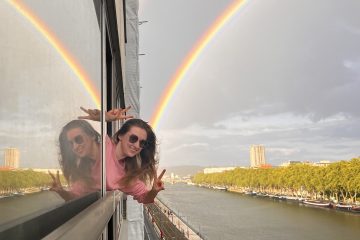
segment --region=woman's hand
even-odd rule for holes
[[[131,107],[131,106],[126,107],[128,108],[122,109],[113,109],[105,113],[105,115],[106,121],[110,121],[123,120],[131,118],[133,118],[133,116],[131,115],[127,116],[126,113]]]
[[[84,119],[96,121],[100,121],[100,117],[101,111],[97,109],[86,109],[82,107],[80,107],[81,110],[88,114],[87,116],[79,116],[78,119]]]
[[[71,192],[64,190],[63,186],[62,185],[60,180],[59,171],[57,171],[56,178],[49,170],[48,172],[51,177],[53,181],[52,186],[50,189],[50,191],[53,191],[60,195],[65,201],[68,201],[76,197],[72,193]]]
[[[63,192],[64,190],[61,183],[59,175],[59,171],[57,171],[56,178],[49,170],[48,172],[51,177],[53,181],[53,182],[51,186],[50,191],[54,191],[58,193]]]
[[[161,180],[166,170],[165,168],[157,178],[155,174],[155,178],[153,184],[152,190],[156,192],[156,193],[161,192],[159,191],[166,189],[164,188],[164,184]]]
[[[131,107],[130,106],[124,109],[113,109],[105,113],[105,121],[111,121],[122,120],[126,119],[133,118],[133,116],[127,116],[126,113]],[[100,121],[100,117],[101,111],[97,109],[86,109],[82,107],[80,107],[82,111],[83,111],[89,115],[85,116],[79,116],[78,119],[84,119],[96,121]]]

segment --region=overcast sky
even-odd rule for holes
[[[358,106],[360,81],[360,0],[331,1],[327,0],[310,1],[282,0],[249,0],[221,30],[205,49],[182,81],[166,110],[156,131],[160,141],[160,165],[249,166],[249,150],[252,143],[265,145],[267,162],[275,166],[289,160],[347,160],[360,155],[360,110]],[[57,137],[61,127],[67,122],[80,114],[79,106],[95,107],[94,103],[74,74],[44,38],[16,11],[6,1],[0,1],[0,76],[1,80],[0,123],[0,149],[11,146],[19,147],[21,154],[22,167],[57,167]],[[140,57],[141,117],[149,121],[164,88],[193,46],[232,1],[228,0],[140,0],[139,19],[148,22],[139,26],[140,53],[145,53]],[[100,35],[92,1],[53,0],[49,1],[25,0],[30,7],[51,28],[87,71],[96,86],[100,86]]]
[[[261,144],[265,146],[267,163],[277,165],[289,160],[308,160],[312,161],[327,160],[335,161],[360,156],[360,110],[358,106],[360,85],[360,4],[358,0],[335,1],[322,0],[314,1],[307,0],[303,1],[275,0],[262,1],[254,0],[249,2],[224,27],[203,52],[182,81],[160,122],[157,132],[161,143],[161,165],[166,166],[172,165],[191,164],[211,166],[249,165],[249,149],[252,144]],[[196,42],[231,1],[205,0],[186,1],[178,0],[160,0],[152,1],[140,0],[139,19],[149,21],[140,26],[140,52],[147,54],[140,57],[140,66],[142,118],[149,119],[156,106],[160,94],[185,57]]]
[[[0,166],[4,163],[4,148],[15,147],[20,150],[20,167],[43,168],[53,168],[58,167],[58,138],[61,128],[68,122],[81,114],[80,105],[95,109],[96,105],[77,77],[59,54],[29,21],[6,1],[0,1],[0,80],[1,84],[0,93]],[[99,89],[100,83],[100,35],[96,15],[92,1],[81,1],[60,0],[48,1],[26,0],[24,2],[38,18],[43,20],[62,43],[78,60],[90,76],[93,82]]]

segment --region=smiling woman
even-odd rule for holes
[[[106,137],[106,184],[107,190],[114,190],[118,189],[134,197],[138,202],[145,203],[151,203],[158,192],[165,189],[161,179],[165,171],[157,178],[156,175],[156,162],[155,158],[156,150],[156,137],[150,126],[141,119],[130,119],[124,123],[112,138]],[[51,174],[53,181],[53,185],[51,189],[57,193],[66,200],[70,200],[98,190],[100,190],[100,157],[101,153],[100,140],[100,136],[86,120],[73,120],[64,127],[59,137],[60,149],[60,163],[64,175],[70,186],[70,191],[65,190],[62,186],[59,177]],[[115,109],[106,113],[106,121],[123,120],[131,117],[124,114],[129,109]],[[100,111],[96,110],[87,110],[82,108],[89,116],[78,117],[83,119],[100,120]],[[147,188],[146,184],[153,181],[153,185],[150,191]]]

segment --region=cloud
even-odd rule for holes
[[[289,156],[290,156],[296,153],[298,153],[302,150],[295,148],[275,148],[269,147],[271,148],[266,148],[266,153],[271,153],[276,155]]]
[[[5,138],[3,137],[12,138],[20,138],[18,139],[30,138],[51,137],[55,136],[56,131],[55,131],[52,125],[53,124],[41,122],[37,120],[33,119],[26,119],[20,118],[22,119],[13,119],[11,122],[9,121],[0,120],[0,124],[1,128],[0,133],[0,137]]]
[[[360,36],[360,28],[357,27],[348,23],[342,22],[344,23],[341,23],[338,25],[347,31],[355,35]]]
[[[275,115],[249,115],[248,112],[243,115],[236,115],[213,123],[213,125],[209,126],[197,124],[192,124],[183,128],[167,130],[162,130],[161,133],[169,140],[176,138],[176,136],[189,136],[198,137],[217,138],[231,135],[232,136],[249,136],[274,133],[280,132],[297,131],[302,129],[315,130],[323,129],[336,126],[347,121],[350,118],[345,114],[341,113],[316,121],[313,120],[311,115],[296,115],[290,112],[274,114]]]
[[[357,78],[360,74],[360,59],[356,59],[358,60],[344,60],[343,63],[344,67],[348,69],[357,74]],[[359,78],[354,79],[358,81],[359,81]]]
[[[199,143],[182,144],[176,147],[175,147],[165,150],[169,153],[171,153],[186,149],[201,148],[203,150],[207,148],[208,148],[209,144],[208,143],[204,143],[198,142]]]

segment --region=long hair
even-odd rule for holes
[[[124,186],[128,186],[131,182],[137,178],[145,182],[147,181],[151,181],[155,178],[157,161],[155,158],[156,152],[156,136],[151,127],[144,121],[140,119],[130,119],[125,122],[117,132],[113,135],[112,139],[115,144],[119,144],[119,136],[123,136],[129,131],[131,127],[138,127],[146,131],[147,135],[147,145],[140,152],[140,153],[133,157],[125,157],[125,177],[120,181],[120,185]]]
[[[63,172],[65,179],[70,183],[80,179],[84,181],[89,186],[93,184],[93,179],[91,176],[91,169],[94,159],[86,157],[79,159],[75,154],[70,143],[67,138],[67,134],[69,130],[73,129],[78,128],[82,129],[84,133],[90,137],[94,138],[97,144],[100,144],[100,135],[87,121],[83,120],[72,120],[63,127],[61,132],[59,136],[59,145],[60,151],[59,162]]]

